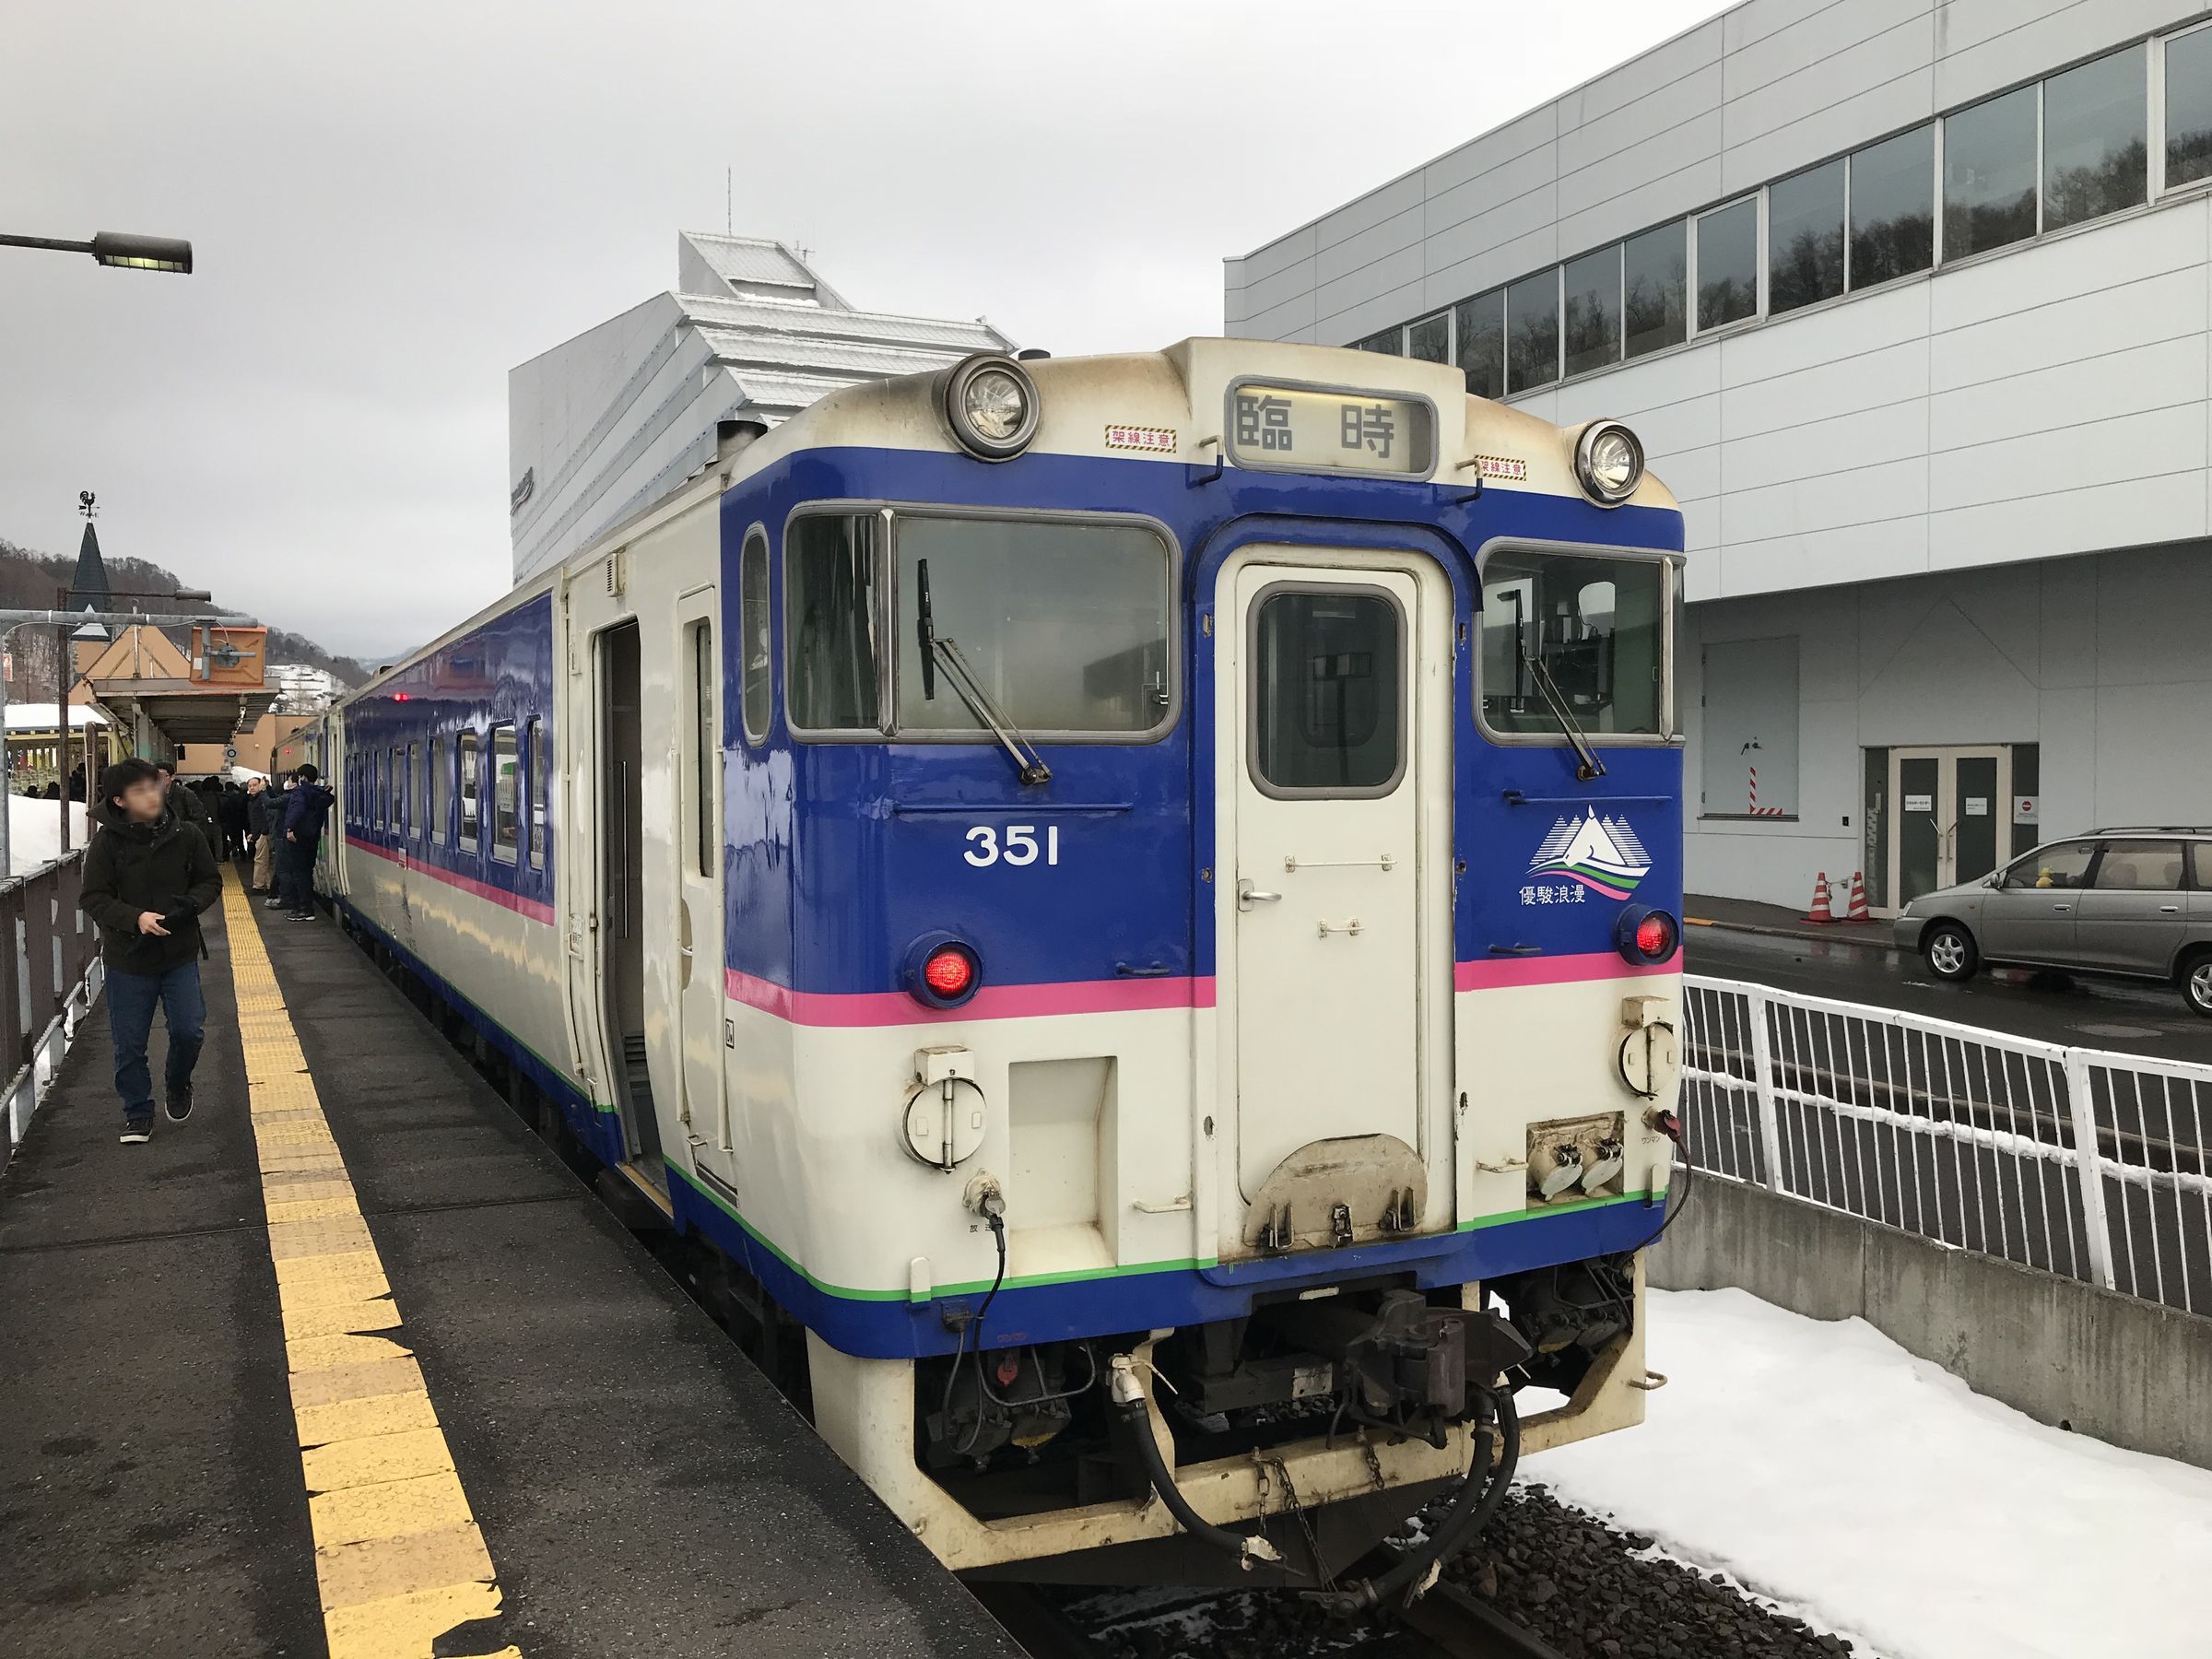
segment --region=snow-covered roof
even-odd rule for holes
[[[58,729],[61,718],[55,702],[10,702],[6,707],[6,726],[8,731]],[[106,717],[96,709],[86,704],[74,704],[70,710],[69,718],[72,724],[79,727],[108,724]]]

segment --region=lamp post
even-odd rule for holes
[[[103,231],[86,241],[0,233],[0,245],[89,254],[100,265],[191,275],[194,267],[192,245],[188,240]]]

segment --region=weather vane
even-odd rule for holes
[[[96,497],[93,491],[84,490],[79,492],[79,512],[88,520],[96,516]]]

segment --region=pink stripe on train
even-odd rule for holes
[[[555,921],[553,906],[432,865],[406,859],[394,850],[363,840],[347,838],[346,848],[369,853],[412,872],[429,877],[494,903],[524,917],[549,925]]]
[[[1454,989],[1463,992],[1520,986],[1593,982],[1677,973],[1680,972],[1680,952],[1666,962],[1650,965],[1630,963],[1614,950],[1558,956],[1508,957],[1455,964]]]
[[[859,1027],[1190,1007],[1212,1007],[1215,983],[1211,977],[1137,978],[982,987],[967,1004],[943,1010],[927,1007],[904,992],[843,993],[800,992],[733,969],[724,973],[728,998],[794,1022],[815,1027]]]

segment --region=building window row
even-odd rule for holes
[[[2212,179],[2212,24],[2131,45],[1836,157],[1725,203],[1626,238],[1353,343],[1357,348],[1461,366],[1471,394],[1509,398],[1682,344],[1689,338],[1774,317],[2141,206],[2154,194]],[[2154,110],[2162,115],[2163,143],[2153,155]]]

